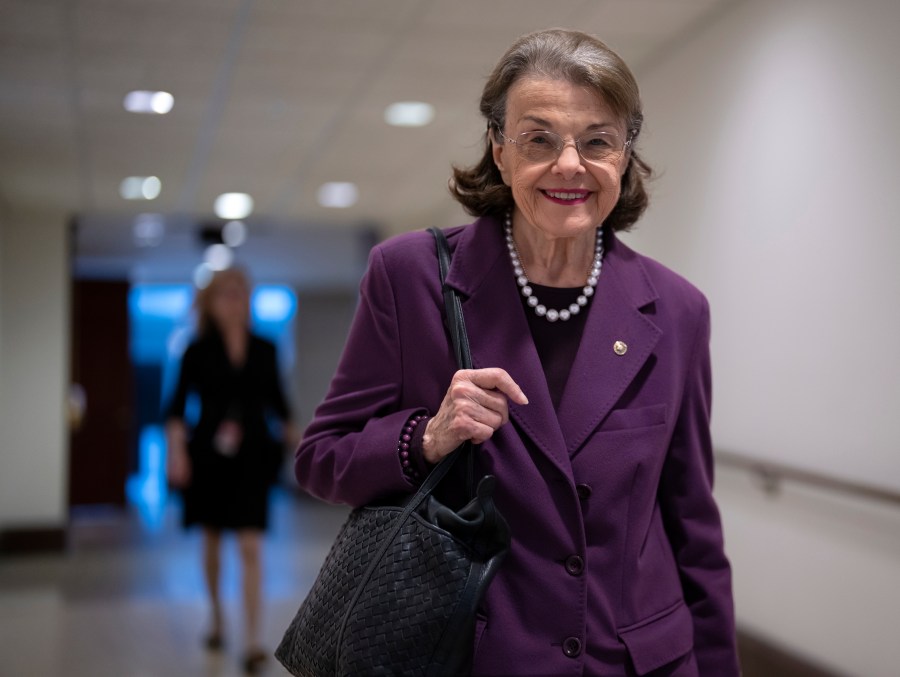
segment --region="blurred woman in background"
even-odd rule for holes
[[[176,391],[166,411],[168,452],[167,471],[170,484],[182,490],[184,505],[183,521],[186,527],[197,524],[203,528],[203,563],[211,610],[211,629],[204,642],[210,650],[222,648],[224,628],[219,590],[221,541],[223,530],[236,531],[242,566],[245,642],[244,667],[247,673],[255,673],[267,657],[260,643],[261,589],[260,539],[268,524],[268,491],[278,475],[285,441],[295,440],[290,413],[280,382],[274,344],[250,333],[250,286],[245,273],[233,268],[215,274],[207,287],[197,292],[198,335],[183,354]],[[186,409],[189,395],[196,395],[200,404],[199,419],[189,424]],[[272,417],[280,423],[280,435],[272,432]]]

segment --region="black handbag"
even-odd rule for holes
[[[309,593],[286,632],[274,655],[292,674],[299,677],[395,675],[462,675],[470,672],[477,607],[509,547],[510,535],[508,525],[493,503],[494,476],[484,476],[473,491],[473,448],[468,441],[442,460],[402,505],[371,505],[354,510],[341,529]],[[471,369],[471,360],[459,298],[444,282],[450,259],[448,244],[442,231],[430,229],[436,240],[447,320],[458,367]],[[467,481],[470,501],[458,511],[440,503],[432,494],[460,457],[468,464]]]

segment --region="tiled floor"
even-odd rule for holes
[[[145,506],[126,510],[104,509],[75,512],[70,529],[70,546],[65,554],[0,558],[0,677],[240,677],[241,643],[239,570],[234,540],[227,541],[223,563],[223,598],[229,623],[224,651],[210,654],[200,644],[208,621],[199,559],[200,533],[179,528],[179,505],[172,501],[150,515]],[[312,582],[348,509],[330,506],[282,489],[273,494],[271,528],[264,545],[265,643],[273,650]],[[826,675],[752,638],[741,637],[746,677],[809,677]],[[276,676],[289,674],[272,658],[262,674]]]
[[[207,652],[200,646],[207,619],[199,557],[200,533],[180,529],[178,505],[169,503],[154,524],[140,518],[137,509],[80,511],[73,516],[69,549],[65,554],[0,558],[0,677],[226,677],[241,674],[240,575],[235,542],[226,540],[223,564],[223,598],[229,622],[225,650],[218,654]],[[273,496],[271,529],[264,545],[265,642],[273,650],[310,586],[347,511],[281,490]],[[282,675],[288,674],[272,659],[263,674]]]

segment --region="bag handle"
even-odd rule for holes
[[[458,293],[446,283],[446,276],[449,270],[450,260],[449,244],[443,231],[437,228],[428,228],[435,239],[438,257],[440,278],[450,333],[457,364],[459,369],[472,369],[472,362],[467,334]]]
[[[458,293],[445,282],[451,259],[449,245],[444,232],[440,229],[432,227],[428,229],[435,239],[439,268],[440,279],[451,340],[459,369],[472,369],[472,362],[469,343]],[[465,456],[467,461],[467,488],[469,500],[475,496],[473,443],[466,441],[445,457],[434,467],[408,502],[400,521],[420,505],[424,499],[432,493],[461,456]]]
[[[459,296],[456,290],[446,284],[446,277],[448,273],[451,259],[448,241],[444,232],[438,228],[433,227],[428,229],[435,239],[439,268],[439,272],[449,331],[458,369],[471,369],[473,365],[470,351],[470,347]],[[467,463],[467,498],[472,499],[475,495],[474,462],[473,444],[467,440],[449,456],[465,455]],[[447,465],[451,465],[456,461],[452,461]]]

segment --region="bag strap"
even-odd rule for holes
[[[428,228],[429,232],[433,235],[436,245],[441,283],[451,340],[459,369],[472,369],[471,354],[460,301],[458,293],[445,282],[451,259],[448,242],[443,231],[437,228]],[[416,509],[436,488],[461,456],[465,456],[467,461],[467,483],[468,499],[475,496],[473,443],[466,441],[440,461],[431,471],[407,503],[400,521],[404,520],[407,514]]]
[[[350,613],[376,568],[408,518],[437,487],[461,455],[466,455],[468,464],[468,491],[470,499],[474,497],[474,462],[473,443],[467,441],[445,457],[435,466],[415,492],[407,501],[390,532],[384,536],[377,550],[359,581],[356,589],[348,605],[337,634],[337,645],[339,648]],[[442,230],[435,228],[428,228],[435,239],[438,256],[440,276],[450,334],[457,363],[459,369],[469,369],[473,365],[459,297],[456,291],[447,285],[445,281],[450,262],[449,245]],[[337,669],[340,657],[340,650],[335,655],[335,668]]]
[[[446,277],[449,270],[451,258],[448,241],[443,230],[433,227],[428,229],[435,239],[439,268],[439,272],[449,331],[458,369],[471,369],[473,365],[470,351],[470,347],[459,295],[456,290],[446,283]],[[474,498],[475,494],[474,463],[474,453],[473,444],[467,441],[459,448],[449,455],[455,457],[461,455],[466,456],[467,468],[466,474],[467,484],[467,494],[469,499]],[[455,460],[447,464],[452,466]]]
[[[472,362],[467,334],[458,293],[446,283],[446,276],[448,272],[451,258],[447,239],[443,231],[437,228],[428,228],[435,239],[438,257],[440,278],[450,333],[457,364],[459,369],[472,369]]]

